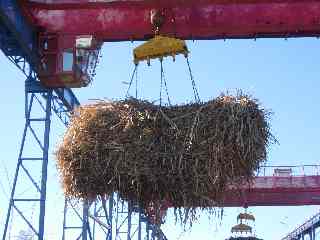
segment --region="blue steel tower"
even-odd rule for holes
[[[45,206],[46,202],[47,171],[51,116],[54,112],[66,125],[69,118],[69,111],[79,104],[78,100],[70,89],[48,89],[42,86],[37,78],[36,65],[38,61],[37,50],[36,32],[32,28],[25,20],[16,1],[0,1],[0,45],[1,49],[11,62],[19,68],[24,74],[26,78],[25,85],[25,123],[19,155],[13,183],[4,231],[2,239],[7,239],[8,227],[11,218],[14,213],[31,229],[33,234],[39,239],[44,239]],[[31,199],[27,194],[16,194],[20,184],[30,184],[36,193]],[[26,142],[31,137],[36,144],[39,150],[36,154],[32,153],[25,148]],[[35,204],[39,208],[35,211],[38,217],[33,216],[32,219],[24,210]],[[36,165],[41,174],[35,176],[30,169],[30,163]]]

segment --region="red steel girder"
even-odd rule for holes
[[[225,192],[223,201],[217,203],[217,206],[224,207],[237,207],[260,206],[293,206],[316,205],[320,205],[320,174],[315,176],[299,176],[277,177],[273,176],[261,177],[256,177],[251,184],[243,184],[239,187],[229,186]],[[166,202],[165,204],[167,208],[173,207],[170,202]]]
[[[312,176],[289,176],[285,177],[271,176],[255,177],[251,184],[245,183],[237,187],[229,185],[224,194],[223,200],[212,204],[221,207],[238,207],[261,206],[293,206],[316,205],[320,205],[320,175],[316,175]],[[168,201],[164,201],[163,205],[165,209],[169,208],[174,206]],[[179,208],[184,206],[175,206]],[[209,206],[200,206],[203,207],[211,207]]]
[[[276,37],[303,37],[320,35],[320,0],[200,0],[111,0],[99,1],[77,0],[22,0],[21,4],[30,20],[35,25],[50,32],[78,35],[83,34],[93,34],[105,41],[119,41],[148,39],[154,34],[150,20],[150,11],[156,9],[164,11],[166,19],[160,33],[174,36],[184,39],[214,39],[237,38]]]
[[[311,205],[320,205],[320,175],[308,176],[271,176],[255,177],[251,183],[244,183],[237,187],[233,186],[229,186],[225,192],[223,200],[210,206],[200,206],[203,207],[211,207],[214,205],[220,207],[238,207],[261,206],[288,206]],[[169,201],[163,201],[161,204],[160,212],[164,213],[169,208],[174,207]],[[148,214],[156,219],[155,216],[154,208],[148,209]],[[182,206],[174,206],[177,207],[184,207]]]
[[[310,205],[320,205],[320,176],[295,176],[281,177],[270,176],[266,177],[256,177],[251,185],[242,186],[240,189],[229,188],[223,202],[223,206],[228,207],[253,206],[287,206]]]

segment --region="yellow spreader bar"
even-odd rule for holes
[[[186,44],[184,40],[158,35],[157,34],[154,38],[143,44],[134,49],[133,53],[134,55],[134,62],[137,66],[139,62],[146,61],[147,61],[148,65],[150,65],[150,60],[153,59],[157,59],[157,58],[161,60],[165,57],[172,56],[174,60],[176,55],[182,54],[186,57],[187,57],[189,52]]]

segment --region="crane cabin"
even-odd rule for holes
[[[102,43],[96,40],[92,35],[76,36],[70,36],[55,34],[40,34],[39,39],[39,50],[40,60],[38,68],[39,79],[46,87],[51,88],[63,87],[76,88],[86,87],[92,80],[95,74],[95,71],[97,64]]]

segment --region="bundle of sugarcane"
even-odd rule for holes
[[[177,106],[161,107],[146,101],[131,98],[123,101],[100,101],[81,107],[74,113],[71,123],[57,152],[57,160],[65,193],[69,197],[92,199],[116,192],[124,199],[137,202],[146,209],[150,203],[166,200],[175,208],[183,207],[187,209],[198,207],[212,207],[220,203],[227,185],[240,183],[253,177],[255,172],[267,156],[267,147],[273,138],[268,122],[269,112],[259,107],[257,101],[242,94],[235,96],[222,95],[216,99],[203,103],[195,103]]]

